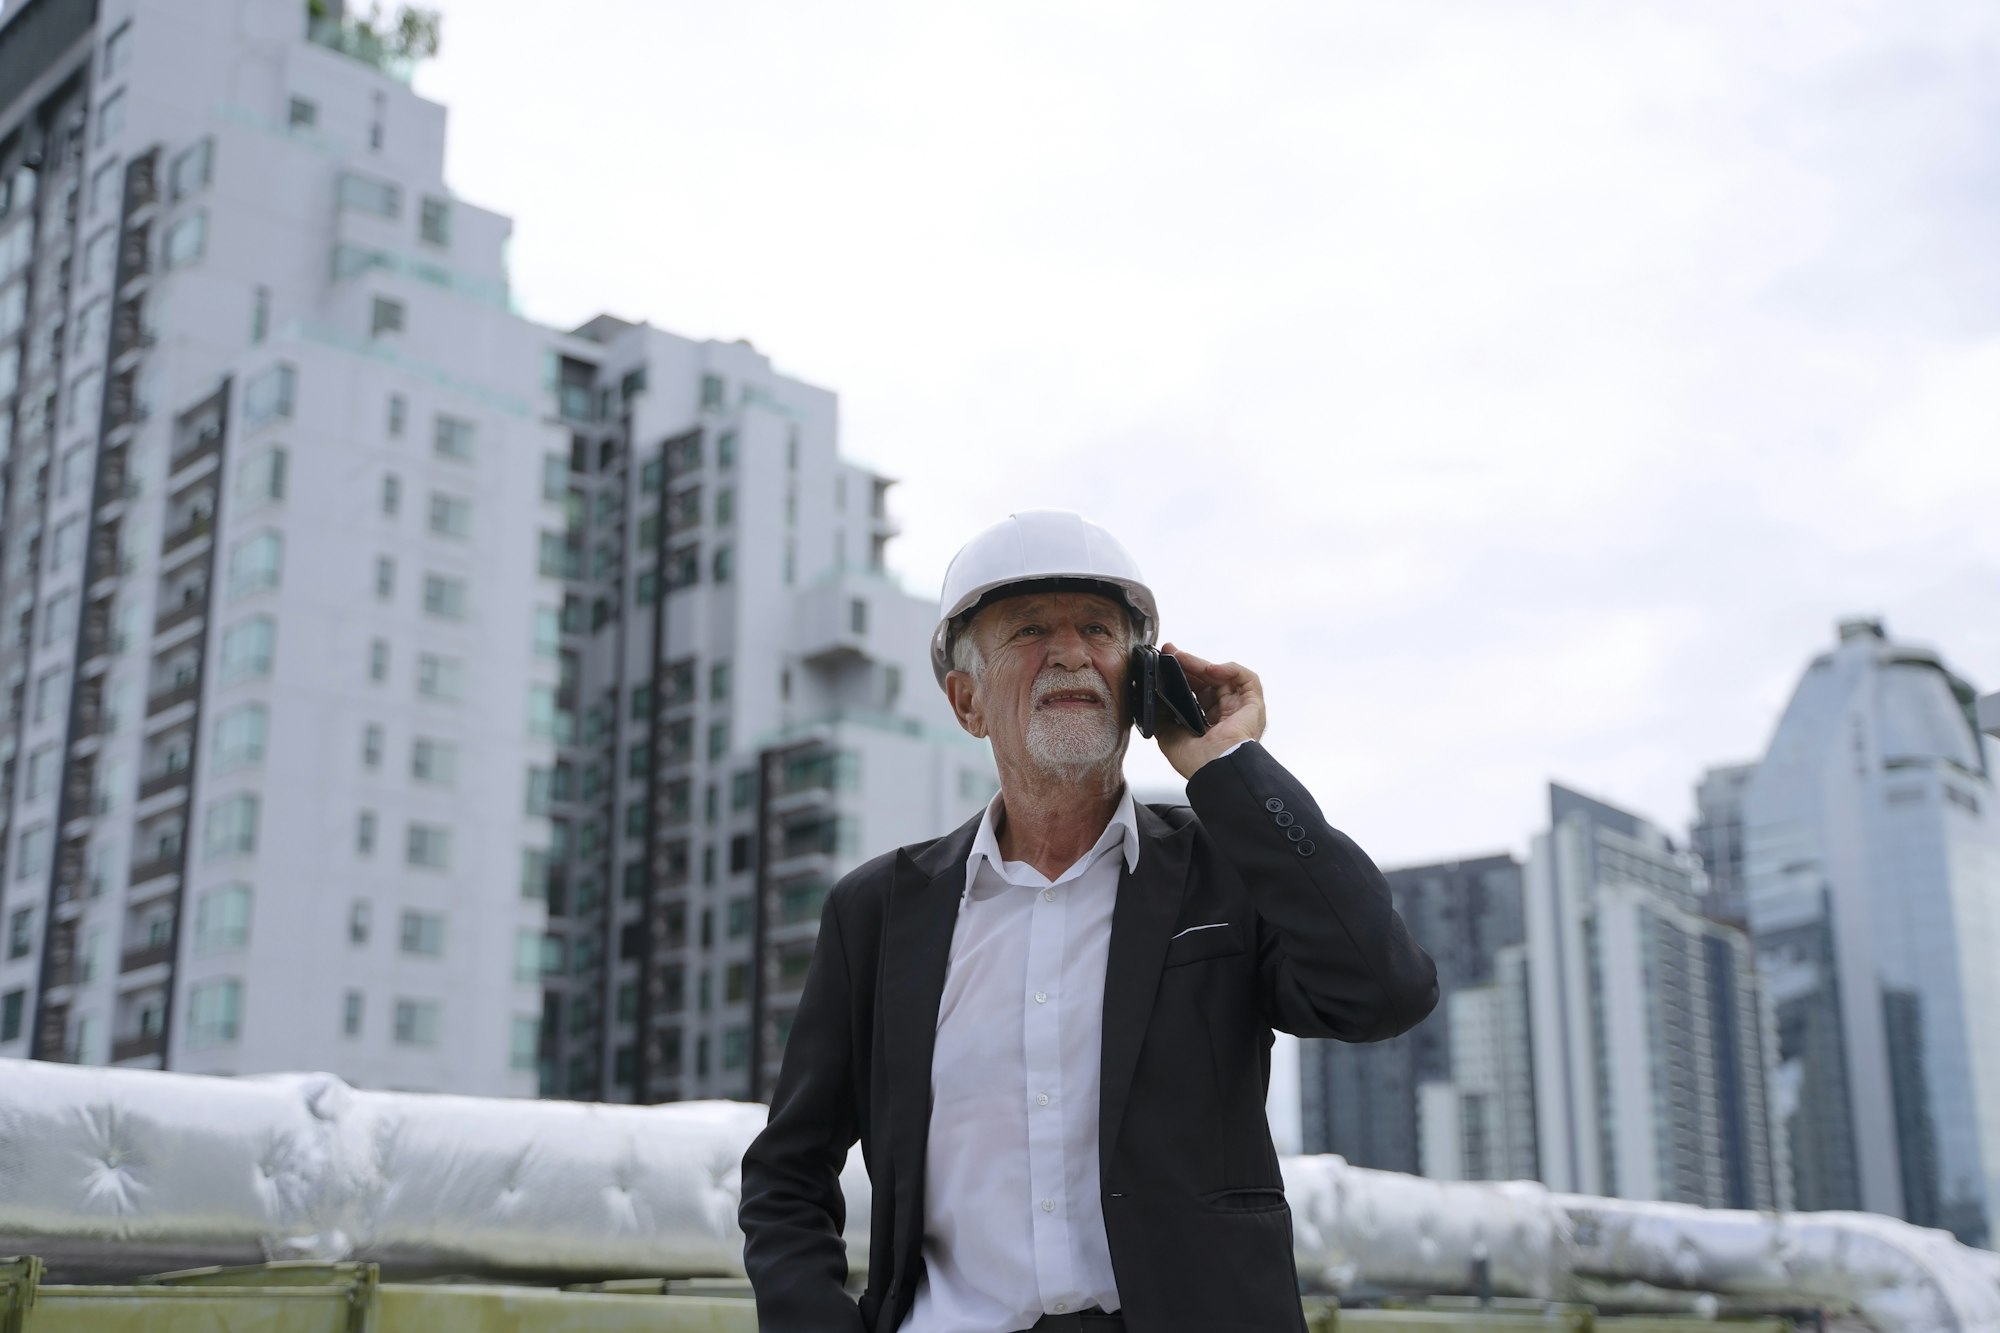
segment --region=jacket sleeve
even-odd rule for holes
[[[1202,766],[1188,783],[1189,800],[1218,853],[1242,878],[1258,920],[1256,931],[1263,1008],[1272,1027],[1304,1037],[1332,1037],[1354,1042],[1383,1040],[1408,1030],[1431,1012],[1439,997],[1434,963],[1415,943],[1394,907],[1386,880],[1367,854],[1327,822],[1309,792],[1261,746],[1254,741]]]
[[[858,1114],[853,1083],[851,985],[835,894],[828,895],[803,993],[781,1063],[767,1125],[747,1149],[742,1162],[739,1221],[745,1236],[744,1264],[755,1293],[761,1333],[865,1333],[857,1302],[844,1290],[849,1268],[842,1234],[847,1209],[839,1178],[848,1152],[858,1138]]]

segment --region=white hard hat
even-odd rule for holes
[[[1131,556],[1106,530],[1069,511],[1039,510],[1019,512],[977,534],[957,553],[946,572],[931,649],[933,669],[941,687],[951,667],[951,629],[953,620],[978,606],[992,594],[1011,585],[1052,582],[1102,585],[1107,595],[1120,596],[1136,613],[1141,643],[1154,644],[1158,630],[1157,604]]]

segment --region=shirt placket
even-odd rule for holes
[[[1065,1108],[1061,1066],[1062,971],[1071,883],[1040,888],[1030,914],[1024,1004],[1024,1042],[1033,1251],[1037,1288],[1045,1310],[1061,1312],[1074,1307],[1076,1296],[1070,1231],[1071,1203],[1066,1194],[1067,1169],[1064,1130]]]

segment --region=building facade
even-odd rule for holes
[[[1700,866],[1657,828],[1632,814],[1551,783],[1551,829],[1536,838],[1525,878],[1526,952],[1541,1179],[1556,1190],[1722,1207],[1789,1207],[1783,1140],[1774,1133],[1768,1077],[1776,1039],[1747,936],[1702,914]]]
[[[1782,1115],[1800,1208],[1867,1209],[1950,1230],[1969,1243],[1990,1244],[2000,1167],[2000,915],[2000,830],[1990,752],[1976,719],[1976,693],[1930,649],[1892,640],[1879,620],[1844,621],[1836,648],[1815,658],[1796,688],[1744,798],[1745,884],[1750,921],[1777,1005]]]
[[[990,761],[956,733],[922,661],[930,611],[884,576],[888,481],[839,459],[833,395],[781,375],[748,344],[695,341],[607,318],[561,333],[513,311],[503,255],[510,222],[453,196],[443,182],[445,112],[406,87],[407,67],[365,23],[302,0],[26,0],[0,19],[0,590],[8,609],[0,660],[12,707],[0,736],[0,1055],[232,1073],[319,1067],[372,1087],[634,1099],[753,1094],[777,1058],[825,883],[869,849],[941,833],[991,794]]]
[[[1702,911],[1711,918],[1748,929],[1743,886],[1744,841],[1743,836],[1743,802],[1757,765],[1753,763],[1713,767],[1704,773],[1696,788],[1697,818],[1690,832],[1691,847],[1706,872],[1706,886],[1701,901]]]
[[[1337,1153],[1356,1165],[1456,1179],[1533,1178],[1535,1160],[1523,993],[1518,990],[1519,946],[1523,937],[1521,864],[1509,855],[1385,871],[1397,908],[1417,941],[1437,963],[1442,998],[1438,1012],[1410,1032],[1385,1042],[1358,1045],[1320,1039],[1300,1042],[1303,1151]]]

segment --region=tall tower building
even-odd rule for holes
[[[1745,796],[1745,882],[1750,920],[1765,969],[1774,980],[1784,1095],[1780,1106],[1801,1208],[1865,1208],[1950,1230],[1969,1243],[1989,1243],[2000,1178],[2000,905],[2000,823],[1989,747],[1979,730],[1975,692],[1930,649],[1892,641],[1880,620],[1842,622],[1837,647],[1814,658],[1792,696]]]
[[[1743,893],[1743,801],[1757,766],[1753,763],[1712,767],[1704,773],[1696,789],[1697,817],[1691,831],[1691,847],[1706,872],[1707,886],[1701,898],[1702,911],[1714,919],[1747,929],[1747,914]]]
[[[1303,1150],[1338,1153],[1356,1165],[1456,1179],[1533,1177],[1535,1168],[1524,993],[1520,988],[1518,947],[1523,937],[1521,865],[1505,854],[1469,860],[1385,871],[1399,913],[1437,964],[1443,1000],[1437,1013],[1409,1033],[1387,1041],[1361,1045],[1314,1039],[1300,1042]]]
[[[0,1055],[229,1073],[323,1067],[367,1086],[634,1099],[751,1093],[777,1056],[823,886],[861,851],[942,832],[991,792],[989,761],[958,736],[921,663],[929,611],[882,575],[888,481],[838,458],[833,395],[780,375],[749,345],[694,341],[606,318],[565,334],[512,311],[504,256],[509,220],[454,197],[443,181],[445,112],[406,87],[409,60],[366,23],[309,0],[25,0],[0,17],[0,660],[12,707],[0,730]]]
[[[1526,877],[1526,949],[1542,1180],[1558,1190],[1720,1207],[1785,1207],[1786,1168],[1769,1109],[1770,1023],[1747,936],[1701,914],[1699,866],[1654,826],[1629,813],[1551,783],[1551,829],[1536,837]]]

